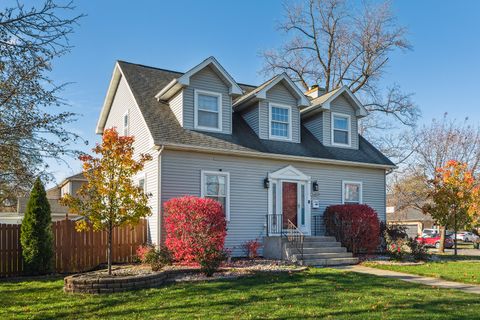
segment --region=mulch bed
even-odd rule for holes
[[[166,283],[176,282],[197,281],[208,281],[222,279],[233,279],[245,276],[253,275],[258,273],[287,272],[291,273],[300,272],[307,269],[307,267],[299,266],[288,263],[284,261],[261,259],[237,259],[225,264],[212,277],[208,277],[203,274],[197,266],[174,265],[165,267],[159,271],[152,271],[150,266],[137,264],[112,266],[112,275],[108,275],[108,270],[104,269],[66,277],[65,280],[65,292],[86,293],[108,293],[132,290],[144,288],[158,287]]]

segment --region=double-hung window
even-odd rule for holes
[[[195,128],[206,130],[215,131],[222,131],[222,112],[221,108],[222,102],[222,95],[218,93],[200,90],[195,90],[194,96],[195,112]]]
[[[138,184],[139,188],[143,190],[146,194],[147,189],[146,191],[146,179],[145,175],[143,176],[139,179]]]
[[[205,198],[210,198],[215,200],[219,202],[222,206],[223,211],[227,220],[229,220],[229,194],[230,196],[229,187],[230,182],[229,179],[229,172],[213,171],[201,171],[201,196]]]
[[[128,136],[129,134],[129,113],[128,111],[124,114],[123,119],[123,136]]]
[[[362,184],[361,182],[353,181],[343,181],[342,184],[342,203],[345,204],[361,204],[362,202]]]
[[[270,122],[269,129],[269,137],[274,139],[291,140],[291,107],[287,106],[280,105],[274,104],[270,104],[269,107]]]
[[[341,114],[332,113],[332,145],[350,146],[350,116]]]

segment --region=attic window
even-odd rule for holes
[[[219,93],[200,90],[195,90],[194,98],[195,112],[195,128],[204,130],[213,131],[222,131],[222,112],[221,107],[222,95]]]
[[[350,116],[341,114],[332,113],[332,145],[345,146],[350,146]]]
[[[269,107],[270,124],[269,133],[269,137],[272,139],[291,140],[291,107],[282,105],[274,104],[270,104]]]

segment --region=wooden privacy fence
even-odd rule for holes
[[[79,232],[75,231],[75,222],[70,220],[63,220],[52,223],[52,230],[54,238],[54,271],[59,273],[80,272],[90,270],[102,263],[107,263],[107,232],[103,231],[94,232],[91,228],[89,231]],[[20,225],[4,224],[0,224],[0,277],[20,275],[23,269],[20,240]],[[147,224],[146,220],[141,220],[139,224],[133,227],[127,226],[115,228],[113,232],[112,247],[113,262],[130,262],[134,259],[135,251],[138,246],[147,242]]]

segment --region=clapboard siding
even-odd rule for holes
[[[183,126],[188,129],[194,129],[194,90],[196,89],[215,92],[222,94],[222,133],[231,134],[232,126],[232,102],[231,97],[229,94],[229,87],[215,72],[211,67],[207,67],[194,74],[190,79],[190,85],[183,90]]]
[[[244,112],[242,116],[256,134],[259,135],[259,112],[258,103],[257,103],[252,106],[245,112]]]
[[[332,146],[332,139],[331,135],[332,121],[331,112],[340,113],[350,115],[351,119],[351,148],[358,149],[358,120],[354,108],[346,99],[340,96],[331,102],[330,111],[328,110],[324,111],[323,115],[324,121],[324,127],[323,134],[324,140],[324,145],[328,146]]]
[[[282,104],[292,106],[292,142],[300,143],[300,113],[298,108],[296,99],[283,83],[280,82],[268,90],[266,95],[267,99],[260,102],[259,105],[260,124],[259,133],[259,137],[262,139],[269,139],[269,102]]]
[[[201,170],[221,171],[230,173],[230,220],[228,224],[227,247],[234,250],[234,255],[242,255],[240,247],[243,242],[265,236],[265,224],[268,207],[267,198],[267,190],[263,186],[263,180],[269,172],[274,172],[288,165],[292,165],[319,183],[319,190],[311,195],[313,200],[319,200],[321,205],[320,209],[312,209],[312,215],[322,215],[327,205],[341,203],[342,180],[357,180],[363,182],[363,201],[374,208],[378,213],[380,219],[385,222],[385,172],[381,169],[375,169],[294,162],[214,155],[164,150],[161,161],[162,171],[162,203],[172,198],[187,195],[200,196],[200,188]]]
[[[169,104],[180,125],[183,126],[183,91],[182,89],[179,93],[170,100]]]
[[[323,143],[323,113],[319,113],[313,117],[303,122],[304,125],[309,131],[311,133],[315,136],[316,139]]]
[[[153,140],[140,111],[136,104],[132,95],[124,78],[122,78],[119,83],[110,111],[107,118],[105,128],[117,127],[120,134],[123,129],[123,116],[128,110],[130,119],[129,130],[129,134],[134,136],[135,140],[133,145],[135,149],[135,154],[146,153],[150,153],[153,159],[145,164],[144,171],[135,177],[133,181],[137,182],[144,173],[146,180],[146,186],[147,192],[152,193],[152,197],[150,197],[149,204],[152,209],[152,215],[148,218],[149,228],[149,241],[156,243],[158,242],[158,159],[157,152],[153,150]]]

